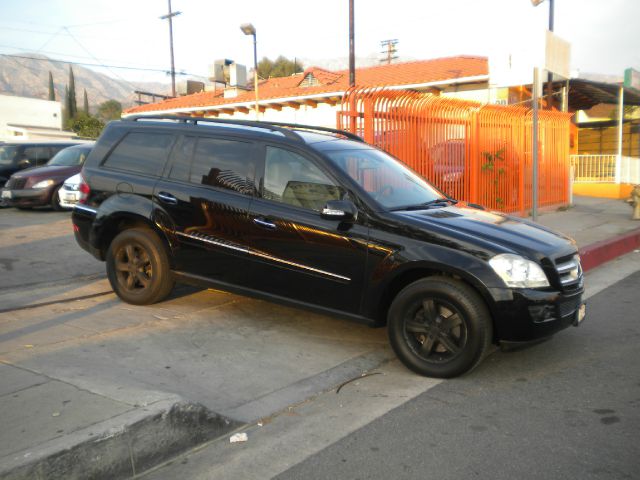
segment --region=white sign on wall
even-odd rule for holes
[[[569,42],[559,37],[552,32],[546,30],[545,55],[545,60],[544,69],[565,78],[570,78],[570,60],[571,46]]]
[[[553,33],[546,30],[540,30],[538,34],[526,38],[522,37],[512,39],[507,43],[496,47],[495,53],[490,56],[489,61],[490,84],[494,87],[504,87],[524,85],[530,85],[532,81],[532,73],[534,68],[551,71],[556,74],[566,78],[570,78],[570,44]]]

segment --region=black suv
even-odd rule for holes
[[[300,125],[165,116],[135,117],[108,125],[82,168],[81,199],[72,215],[77,242],[100,260],[105,260],[109,280],[118,297],[132,304],[149,304],[166,298],[176,281],[194,283],[301,306],[387,328],[393,349],[407,367],[425,376],[448,377],[462,374],[478,364],[494,342],[520,342],[546,337],[584,319],[583,278],[575,242],[565,236],[520,219],[493,212],[449,198],[394,158],[347,132]]]

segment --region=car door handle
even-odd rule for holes
[[[255,224],[261,227],[272,230],[276,229],[276,224],[272,222],[262,218],[254,218],[253,221]]]
[[[158,198],[164,203],[172,205],[176,205],[178,204],[178,200],[172,195],[168,193],[164,192],[159,192],[158,194]]]

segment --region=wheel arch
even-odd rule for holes
[[[378,326],[384,326],[387,322],[387,313],[391,304],[398,293],[408,285],[422,278],[437,276],[442,276],[456,279],[466,284],[479,294],[486,305],[492,317],[492,323],[496,324],[493,319],[494,313],[494,301],[491,294],[488,289],[480,279],[466,271],[455,268],[448,265],[436,264],[431,264],[427,262],[412,262],[401,269],[391,278],[384,288],[376,309],[375,319]]]
[[[127,212],[118,212],[110,215],[102,220],[96,230],[97,245],[101,259],[105,260],[108,248],[115,237],[124,230],[135,228],[145,228],[153,231],[158,237],[169,254],[172,250],[169,241],[164,232],[147,217],[135,213]],[[171,267],[173,267],[172,256],[167,254]]]

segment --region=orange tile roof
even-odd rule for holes
[[[488,62],[486,57],[466,56],[458,56],[437,59],[407,62],[356,69],[356,86],[393,86],[419,84],[451,80],[459,78],[482,76],[488,75]],[[334,92],[341,93],[348,89],[349,70],[331,71],[317,67],[308,67],[304,73],[285,77],[273,77],[259,82],[259,97],[260,101],[302,96],[306,97]],[[224,98],[222,89],[169,99],[156,103],[137,106],[126,110],[125,114],[180,109],[222,107],[226,104],[250,103],[255,100],[254,91],[242,92],[231,98]],[[318,85],[301,87],[300,84],[310,72],[318,82]]]

